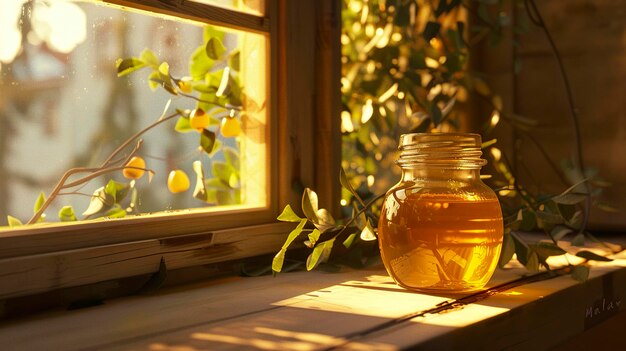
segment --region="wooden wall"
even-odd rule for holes
[[[600,176],[614,185],[607,189],[599,199],[621,209],[620,213],[609,213],[593,208],[590,224],[592,229],[613,230],[626,228],[626,0],[544,0],[537,4],[562,56],[566,72],[569,76],[582,131],[583,151],[586,166],[598,168]],[[554,55],[542,30],[530,24],[529,33],[518,35],[509,31],[504,37],[503,45],[496,48],[481,48],[477,65],[490,75],[490,82],[497,92],[501,93],[509,111],[537,119],[541,125],[533,134],[543,144],[555,163],[560,164],[561,160],[572,157],[574,150],[574,135],[564,87]],[[538,150],[529,141],[522,138],[505,125],[499,135],[506,149],[512,149],[515,141],[521,142],[516,162],[519,179],[533,185],[535,180],[543,190],[557,192],[564,189],[562,183],[539,154]],[[518,24],[526,14],[523,7],[513,9]],[[521,60],[521,70],[517,75],[513,73],[515,60]],[[521,45],[513,47],[513,40],[517,40]],[[522,162],[527,166],[526,170],[521,166]]]

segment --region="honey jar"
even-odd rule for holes
[[[503,232],[502,214],[496,193],[481,181],[480,170],[487,162],[481,158],[481,138],[479,134],[459,133],[416,133],[402,135],[400,139],[398,164],[402,170],[402,179],[386,193],[378,226],[379,244],[383,262],[390,276],[402,287],[413,290],[431,292],[465,292],[479,289],[485,286],[496,268],[501,248]]]

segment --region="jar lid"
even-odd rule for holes
[[[399,149],[400,153],[397,163],[402,167],[414,167],[418,166],[444,168],[467,169],[478,169],[485,165],[487,161],[481,158],[482,153],[481,146],[481,135],[472,133],[412,133],[410,134],[405,134],[400,137]]]

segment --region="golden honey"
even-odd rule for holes
[[[451,134],[411,134],[402,136],[400,144],[400,158],[398,162],[403,170],[402,180],[388,192],[385,198],[378,227],[379,243],[383,261],[389,274],[399,285],[412,290],[459,292],[481,289],[488,282],[496,267],[502,243],[503,225],[500,207],[495,193],[480,180],[480,168],[486,163],[480,156],[480,135],[455,133]]]

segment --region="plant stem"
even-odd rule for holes
[[[112,160],[132,142],[139,137],[148,131],[157,126],[179,115],[180,113],[176,112],[155,122],[134,134],[111,153],[108,158],[104,161],[100,167],[96,168],[73,168],[67,171],[61,178],[38,211],[30,218],[27,224],[32,224],[36,223],[44,212],[59,194],[61,190],[83,184],[100,175],[114,171],[124,169],[127,162],[136,152],[140,148],[142,141],[140,140],[137,145],[129,155],[125,159],[124,165],[117,167],[110,167]],[[90,172],[91,174],[67,184],[66,183],[71,176],[78,173],[85,173]]]

